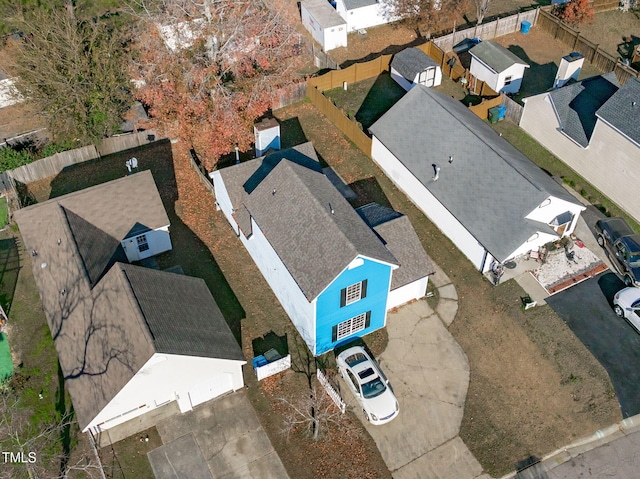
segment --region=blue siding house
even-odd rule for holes
[[[331,350],[337,343],[369,333],[386,326],[386,313],[390,306],[389,299],[393,271],[399,268],[399,263],[381,237],[363,219],[340,193],[323,172],[312,144],[306,143],[211,173],[216,197],[216,205],[223,213],[244,245],[313,354],[319,355]],[[426,256],[421,246],[416,254]]]

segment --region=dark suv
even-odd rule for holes
[[[596,221],[597,238],[598,244],[609,252],[609,257],[622,277],[626,286],[640,286],[640,235],[634,233],[623,218],[610,218]]]

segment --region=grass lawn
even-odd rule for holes
[[[333,100],[336,105],[344,111],[347,116],[361,123],[365,131],[406,93],[404,89],[393,80],[387,71],[378,76],[348,85],[348,91],[341,88],[332,89],[324,92],[325,96]]]
[[[8,339],[6,333],[0,333],[0,382],[5,380],[11,376],[14,370],[13,365]]]
[[[8,205],[6,197],[2,196],[4,197],[0,197],[0,229],[1,229],[7,226],[8,222]]]
[[[490,125],[513,145],[541,168],[554,176],[562,178],[565,184],[572,188],[588,201],[609,216],[623,216],[635,232],[640,234],[640,225],[598,190],[536,141],[514,123],[507,121],[502,121]]]
[[[520,298],[525,293],[513,280],[492,288],[449,240],[400,192],[371,160],[341,135],[339,131],[310,104],[303,102],[274,112],[281,121],[298,124],[304,140],[311,140],[319,154],[358,194],[357,205],[375,201],[392,207],[408,216],[429,255],[453,281],[459,298],[459,309],[455,320],[449,329],[468,356],[470,367],[470,383],[460,435],[487,472],[495,477],[502,475],[513,469],[515,463],[531,455],[542,456],[574,440],[620,420],[621,414],[607,373],[557,315],[546,305],[524,313],[520,307]],[[581,381],[567,381],[572,375]]]

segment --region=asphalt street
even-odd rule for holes
[[[620,405],[623,417],[629,417],[640,413],[640,335],[627,321],[616,316],[612,308],[613,295],[625,286],[613,272],[606,272],[550,297],[546,301],[567,324],[576,335],[608,372]]]

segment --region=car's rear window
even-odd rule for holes
[[[351,367],[362,362],[367,360],[367,357],[362,353],[355,353],[355,354],[348,356],[345,360],[346,363]]]

